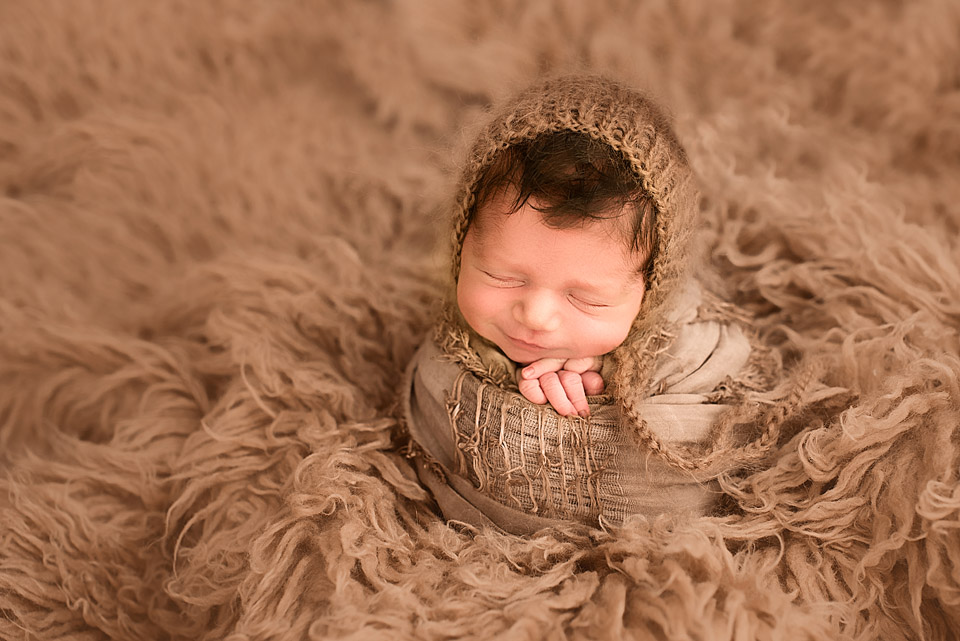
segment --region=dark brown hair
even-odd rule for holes
[[[542,214],[545,224],[555,228],[564,229],[586,224],[591,221],[626,218],[623,228],[631,251],[644,257],[640,269],[646,279],[656,239],[655,206],[626,159],[617,150],[582,133],[565,131],[547,133],[509,147],[501,152],[479,179],[475,192],[476,198],[470,214],[471,223],[476,224],[476,213],[496,196],[513,195],[510,207],[504,214],[513,214],[532,199],[537,203],[532,206]]]

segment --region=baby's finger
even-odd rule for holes
[[[536,379],[532,380],[520,379],[518,382],[518,388],[522,395],[530,402],[541,405],[546,403],[547,399],[541,388],[540,381]]]
[[[579,416],[584,417],[589,416],[589,408],[586,397],[581,375],[573,372],[561,371],[558,376],[567,398],[574,408]]]
[[[533,362],[523,368],[520,373],[522,379],[537,379],[547,373],[556,371],[563,368],[564,360],[553,358],[545,358]]]
[[[561,383],[557,373],[548,373],[540,378],[541,389],[549,402],[557,413],[565,416],[574,415],[577,413],[574,407],[567,397],[567,395]]]
[[[601,394],[604,392],[605,385],[601,375],[597,372],[591,371],[583,373],[581,376],[584,389],[586,394],[590,396]]]
[[[600,360],[595,357],[583,357],[581,358],[569,359],[563,363],[563,369],[569,371],[577,373],[581,373],[592,370],[598,370],[599,368]]]

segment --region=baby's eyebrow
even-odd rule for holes
[[[620,288],[616,287],[613,283],[595,283],[579,280],[574,280],[569,283],[569,288],[583,291],[603,296],[612,296],[619,292]]]

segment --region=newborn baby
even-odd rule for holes
[[[672,444],[701,443],[724,410],[716,390],[740,373],[752,351],[749,342],[736,325],[699,317],[703,301],[699,284],[688,276],[689,242],[696,224],[697,197],[684,152],[661,110],[645,95],[601,77],[578,75],[550,79],[533,86],[493,113],[467,158],[454,203],[450,291],[435,333],[420,346],[404,382],[404,422],[420,480],[429,488],[446,518],[520,534],[571,521],[606,527],[635,514],[703,514],[710,510],[716,489],[657,455]]]
[[[559,414],[589,416],[588,395],[599,395],[605,387],[600,373],[602,357],[623,343],[641,307],[653,243],[653,205],[626,161],[610,147],[580,132],[549,132],[505,150],[479,182],[474,215],[463,242],[456,300],[464,321],[479,335],[496,345],[507,358],[526,367],[518,370],[518,391],[537,405],[549,402]]]

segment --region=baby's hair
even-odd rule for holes
[[[620,219],[629,216],[624,227],[631,251],[643,257],[639,270],[647,279],[656,240],[655,207],[627,160],[620,152],[586,134],[569,131],[544,133],[536,138],[513,145],[500,152],[478,181],[475,202],[469,217],[476,224],[476,212],[497,196],[512,195],[507,214],[513,214],[532,199],[537,203],[532,206],[542,214],[545,224],[558,229],[571,228],[594,220]]]

